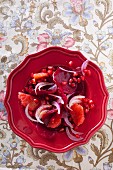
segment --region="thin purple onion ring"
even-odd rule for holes
[[[68,137],[72,140],[77,142],[78,141],[82,140],[84,138],[82,137],[76,138],[75,136],[71,134],[68,127],[66,127],[66,133]]]

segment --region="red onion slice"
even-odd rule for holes
[[[40,92],[41,90],[41,88],[48,85],[53,85],[53,83],[45,82],[42,82],[38,83],[35,87],[35,94],[37,94],[37,88]]]
[[[72,129],[70,129],[72,133],[76,135],[76,134],[80,135],[84,134],[82,132],[78,132],[71,128]]]
[[[78,96],[74,96],[69,102],[69,107],[70,107],[75,103],[81,103],[82,102],[81,99],[85,98],[85,96],[79,95]]]
[[[55,84],[48,89],[48,90],[52,90],[56,89],[57,91],[57,85]]]
[[[40,120],[40,116],[42,112],[42,111],[46,112],[48,111],[43,109],[51,108],[53,106],[49,105],[41,105],[36,111],[35,116],[38,122],[43,124],[45,123]]]
[[[51,93],[55,93],[57,90],[57,85],[55,84],[52,86],[47,90],[48,94]]]
[[[54,109],[48,110],[42,110],[39,116],[40,119],[43,119],[41,120],[45,122],[43,123],[47,123],[44,121],[48,120],[46,119],[47,117],[49,121],[50,114],[51,115],[54,113],[58,112],[57,108]]]
[[[44,82],[47,84],[40,85],[38,88],[40,92],[41,90],[41,88],[48,85],[53,85],[53,83],[48,83]]]
[[[71,109],[71,106],[75,103],[79,104],[79,103],[83,102],[79,99],[76,99],[69,102],[69,106]]]
[[[57,108],[55,109],[49,110],[48,109],[47,114],[51,114],[57,112],[58,111]]]
[[[28,104],[25,109],[25,113],[28,119],[34,122],[37,122],[37,120],[32,118],[29,114],[28,107],[29,109],[29,104]]]
[[[61,67],[58,68],[66,72],[71,73],[76,73],[76,71],[68,70]]]
[[[85,75],[84,70],[84,68],[85,70],[89,62],[89,60],[85,60],[87,61],[84,61],[81,67],[81,71],[83,75]]]
[[[41,105],[36,111],[36,115],[38,115],[39,116],[42,110],[49,108],[53,107],[51,106],[53,105]]]
[[[43,115],[47,113],[48,110],[42,110],[39,115],[40,120],[41,119]]]
[[[57,108],[58,112],[59,115],[60,113],[60,105],[55,101],[53,101],[52,105],[53,105]]]
[[[67,95],[67,99],[69,99],[75,92],[72,93]]]
[[[57,102],[63,104],[64,104],[64,101],[61,96],[56,95],[52,94],[48,94],[51,96],[58,98]]]
[[[40,124],[44,124],[44,122],[40,120],[39,115],[37,114],[35,114],[35,116],[37,120],[37,122],[42,123]]]
[[[75,96],[71,99],[75,98],[73,99],[81,99],[86,97],[82,95],[76,95],[78,96]]]
[[[45,83],[46,82],[42,82],[38,83],[35,87],[35,94],[37,94],[37,89],[40,85],[44,85]]]
[[[77,142],[78,141],[82,140],[84,138],[82,137],[77,138],[71,134],[68,127],[66,127],[66,133],[68,137],[72,140]]]
[[[73,126],[70,122],[68,118],[69,117],[64,117],[64,120],[69,127],[72,128],[73,128]]]
[[[71,111],[73,111],[68,105],[67,103],[66,108],[69,109]]]

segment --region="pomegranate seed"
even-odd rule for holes
[[[32,72],[31,74],[31,78],[34,78],[34,74]]]
[[[91,100],[89,100],[88,103],[91,104],[94,102]]]
[[[89,69],[87,72],[88,77],[89,76],[91,75],[91,71]]]
[[[68,63],[70,67],[73,65],[73,61],[69,61],[69,63]]]
[[[52,75],[53,73],[53,71],[51,70],[49,70],[47,71],[49,75]]]
[[[23,90],[22,88],[22,92],[25,92],[24,88]]]
[[[92,75],[91,74],[91,71],[86,69],[84,69],[84,73],[88,76]]]
[[[37,103],[39,102],[38,99],[34,99],[34,102]]]
[[[53,70],[53,66],[48,66],[48,69]]]
[[[88,101],[87,97],[86,99],[85,97],[83,100],[84,103],[87,103]]]
[[[74,77],[78,76],[78,74],[79,73],[75,72],[73,74]]]
[[[62,81],[62,85],[66,85],[68,83],[64,81],[63,83]]]
[[[82,76],[80,77],[83,82],[85,79],[85,78],[86,77]]]
[[[69,83],[70,87],[72,84],[73,83]]]
[[[76,134],[75,136],[76,138],[80,138],[80,135]]]
[[[48,71],[46,69],[42,69],[42,72],[45,73]]]
[[[89,105],[87,104],[84,105],[86,106],[84,107],[89,108]]]
[[[77,82],[80,83],[81,81],[81,79],[79,78],[77,78]]]
[[[73,84],[72,82],[71,87],[75,87],[76,86],[74,82]]]
[[[90,107],[90,109],[94,108],[94,104],[91,104]]]
[[[44,82],[48,81],[46,80],[48,79],[44,79]]]
[[[73,78],[74,82],[77,82],[77,79],[75,77]]]
[[[73,79],[69,79],[69,83],[72,83],[73,81]]]
[[[49,98],[47,95],[45,98],[48,102]]]
[[[87,69],[84,69],[83,72],[86,73],[87,73]]]
[[[36,84],[36,83],[35,79],[33,79],[31,80],[32,84]]]
[[[89,111],[89,109],[85,109],[85,113],[88,113]]]

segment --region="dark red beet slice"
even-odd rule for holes
[[[53,79],[57,85],[58,87],[63,93],[70,94],[74,92],[75,92],[75,91],[77,87],[77,82],[75,87],[72,87],[68,84],[70,77],[71,79],[72,73],[69,73],[60,69],[59,67],[55,72],[54,75]],[[63,85],[63,82],[66,82],[66,84],[64,83]]]

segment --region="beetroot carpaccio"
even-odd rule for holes
[[[83,133],[78,132],[75,130],[77,126],[80,126],[85,120],[85,116],[86,114],[90,114],[90,110],[94,108],[94,102],[90,99],[86,98],[85,89],[86,84],[85,81],[86,76],[90,76],[91,74],[90,70],[86,69],[89,61],[87,59],[86,61],[82,63],[82,65],[76,68],[71,66],[74,65],[73,61],[69,61],[68,66],[48,66],[44,68],[42,68],[39,72],[35,73],[31,73],[31,76],[28,81],[26,85],[22,91],[18,93],[18,98],[21,104],[24,108],[25,109],[25,113],[28,119],[37,125],[37,123],[39,123],[48,128],[60,132],[65,131],[67,135],[71,140],[76,141],[83,139],[82,136]]]

